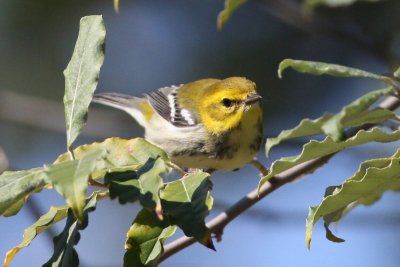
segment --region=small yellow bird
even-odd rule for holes
[[[190,168],[199,168],[215,170],[235,170],[251,162],[260,148],[263,136],[262,129],[262,111],[260,105],[261,96],[256,91],[255,83],[241,77],[233,77],[222,80],[216,79],[203,79],[178,86],[164,87],[141,98],[115,93],[104,93],[96,95],[92,101],[123,110],[132,116],[145,130],[145,138],[150,142],[160,147],[167,152],[172,162],[181,167]]]

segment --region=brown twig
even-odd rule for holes
[[[212,233],[221,234],[226,225],[259,201],[282,186],[312,172],[323,165],[332,157],[337,153],[329,155],[312,160],[296,166],[272,178],[262,186],[258,195],[258,188],[256,188],[225,211],[216,216],[216,217],[207,223],[207,227],[209,227]],[[161,256],[159,262],[161,262],[178,252],[196,242],[194,238],[184,236],[168,244],[164,248],[164,252]],[[389,97],[383,101],[380,106],[382,108],[393,110],[400,106],[400,99],[393,97]]]
[[[255,158],[249,163],[252,165],[257,169],[259,170],[261,178],[262,177],[268,175],[269,171],[269,169],[264,166],[257,158]]]

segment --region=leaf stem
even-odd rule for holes
[[[74,154],[73,149],[70,148],[72,147],[67,147],[68,153],[70,157],[71,160],[75,160],[75,158]]]

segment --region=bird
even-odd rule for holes
[[[182,168],[230,171],[239,169],[248,163],[252,163],[262,144],[263,134],[261,101],[262,97],[257,93],[255,83],[243,77],[231,77],[224,79],[205,78],[176,86],[164,87],[140,97],[117,93],[101,93],[94,96],[92,101],[98,103],[125,111],[130,115],[145,129],[145,139],[151,143],[160,147],[167,153],[172,163]]]

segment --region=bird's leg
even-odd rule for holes
[[[249,163],[259,170],[261,178],[262,177],[268,175],[269,171],[269,169],[264,166],[261,162],[256,159],[258,158],[255,158]]]

